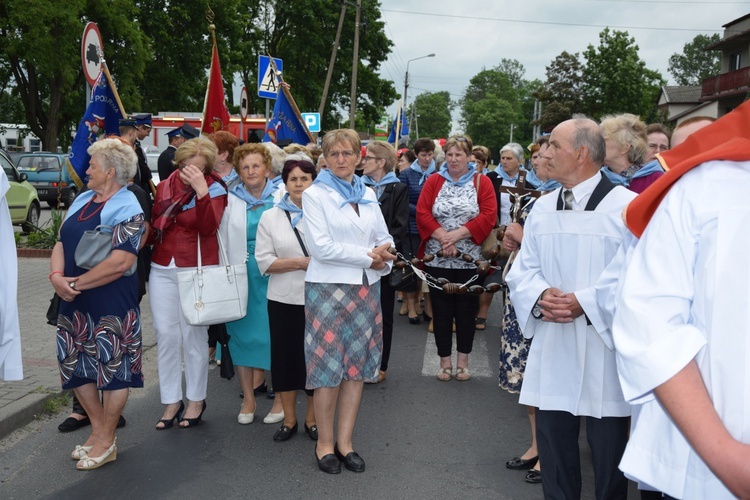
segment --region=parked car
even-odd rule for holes
[[[58,199],[62,201],[66,208],[70,206],[76,197],[78,189],[70,174],[72,170],[68,155],[45,152],[23,154],[19,158],[17,164],[19,172],[27,174],[29,182],[36,188],[40,200],[47,202],[49,206],[54,208],[58,206]]]
[[[41,207],[36,189],[27,181],[27,174],[19,172],[16,168],[9,155],[5,151],[0,149],[0,162],[9,181],[10,188],[6,196],[10,212],[12,223],[15,225],[21,225],[24,232],[29,232],[38,226],[41,209]]]

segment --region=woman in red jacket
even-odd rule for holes
[[[187,324],[181,311],[178,291],[177,272],[197,267],[198,238],[203,266],[219,265],[217,232],[227,201],[227,192],[218,175],[212,172],[217,153],[217,147],[207,138],[196,138],[185,142],[176,150],[174,162],[177,168],[168,178],[159,183],[152,213],[152,240],[154,244],[149,291],[154,327],[158,344],[158,367],[161,402],[165,407],[163,415],[156,425],[157,430],[170,429],[178,418],[180,427],[191,427],[199,424],[205,407],[208,369],[207,327],[193,326]],[[183,359],[188,405],[184,406],[181,379]]]
[[[481,244],[493,228],[497,213],[497,202],[491,180],[485,176],[477,174],[475,165],[469,165],[472,148],[472,141],[467,135],[449,138],[444,147],[447,166],[436,175],[430,176],[426,181],[417,205],[417,224],[424,253],[436,255],[441,249],[443,254],[426,265],[426,271],[435,278],[445,278],[454,283],[465,283],[477,273],[473,260],[481,259]],[[456,325],[457,360],[456,379],[462,381],[470,380],[468,364],[475,331],[475,314],[478,304],[478,297],[468,294],[447,294],[431,287],[430,294],[433,305],[433,320],[436,346],[441,359],[437,379],[447,381],[453,377],[451,361],[452,341],[452,324]],[[471,263],[461,258],[464,253],[473,258]]]

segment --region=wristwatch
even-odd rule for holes
[[[75,282],[69,282],[69,284],[70,288],[75,290],[76,286],[75,288]]]

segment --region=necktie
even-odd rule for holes
[[[571,190],[564,190],[563,192],[564,204],[563,210],[573,210],[573,206],[574,198],[573,194]]]

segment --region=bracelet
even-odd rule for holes
[[[65,274],[61,271],[57,270],[56,271],[52,271],[48,276],[48,280],[52,281],[51,280],[52,276],[56,274],[64,275]]]

